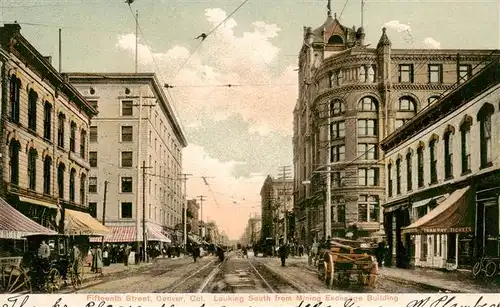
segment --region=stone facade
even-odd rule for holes
[[[0,132],[1,138],[0,148],[2,160],[1,167],[2,191],[8,202],[24,214],[46,227],[63,232],[64,209],[88,212],[87,191],[87,183],[89,167],[88,152],[90,120],[98,112],[86,100],[68,81],[66,76],[59,74],[50,62],[50,58],[42,56],[20,33],[20,26],[16,24],[8,24],[0,28],[1,47],[5,52],[6,58],[2,68],[2,115]]]
[[[385,28],[375,49],[364,45],[364,28],[353,29],[345,27],[329,14],[323,25],[315,30],[304,27],[304,43],[299,55],[299,96],[294,111],[294,203],[297,225],[297,235],[303,243],[311,244],[313,240],[331,236],[344,236],[347,229],[353,229],[356,236],[367,236],[381,229],[382,213],[385,196],[385,179],[383,155],[380,151],[379,143],[382,139],[429,105],[454,85],[467,79],[486,65],[492,58],[492,50],[415,50],[393,49]],[[327,208],[327,196],[331,207]],[[329,214],[329,220],[324,218]],[[327,233],[326,228],[332,229]]]
[[[187,201],[187,206],[188,214],[187,212],[188,223],[190,226],[190,233],[199,234],[199,223],[200,215],[199,213],[200,207],[197,202],[196,199],[192,199]]]
[[[156,229],[164,227],[182,230],[182,217],[185,198],[182,179],[182,149],[187,145],[185,137],[174,114],[171,106],[156,76],[152,73],[69,73],[69,80],[99,111],[99,115],[92,120],[90,145],[91,165],[90,179],[93,186],[89,195],[89,200],[98,219],[102,218],[103,208],[104,182],[108,181],[107,196],[107,203],[105,215],[106,225],[117,226],[137,226],[139,230],[143,215],[143,206],[145,210],[145,217],[147,225]],[[146,168],[143,182],[143,164]]]
[[[385,152],[387,180],[387,197],[384,216],[386,230],[393,255],[396,256],[396,264],[403,267],[409,264],[426,267],[445,268],[470,267],[475,256],[486,255],[492,257],[498,257],[499,214],[498,201],[500,193],[500,163],[498,159],[500,151],[500,63],[498,59],[458,88],[452,91],[426,110],[415,117],[406,125],[386,138],[381,144]],[[462,202],[455,196],[465,188],[467,191]],[[442,212],[435,217],[436,212]],[[428,219],[432,215],[434,220]],[[421,223],[428,220],[427,224]]]

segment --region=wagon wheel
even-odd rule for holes
[[[83,262],[79,259],[75,259],[75,260],[72,265],[71,270],[71,282],[73,286],[75,289],[79,289],[81,286],[83,282],[84,274],[84,267]]]
[[[44,286],[46,292],[50,293],[54,293],[61,289],[62,282],[62,278],[59,271],[55,268],[51,268],[46,278],[46,280]]]
[[[328,287],[330,289],[333,287],[334,283],[334,273],[335,275],[334,266],[335,266],[333,257],[332,255],[328,253],[328,260],[325,271],[325,280]]]
[[[497,270],[497,266],[496,263],[491,261],[492,262],[488,262],[485,268],[485,274],[487,277],[491,277],[495,275]]]
[[[472,271],[473,277],[477,277],[481,274],[482,270],[481,266],[481,262],[480,260],[476,262],[473,267]]]
[[[0,289],[2,293],[22,293],[24,292],[31,293],[31,289],[32,291],[30,280],[28,276],[26,271],[22,267],[12,266],[4,266],[1,272]]]

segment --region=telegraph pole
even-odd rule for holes
[[[143,160],[142,167],[142,183],[143,181],[142,190],[142,220],[143,242],[143,253],[144,261],[147,262],[147,254],[146,250],[147,248],[146,227],[146,216],[145,212],[146,206],[146,169],[150,169],[153,167],[146,167],[146,162],[147,161]]]
[[[104,194],[103,205],[102,220],[102,224],[105,225],[106,206],[107,196],[107,192],[108,182],[107,179],[104,183]],[[102,238],[102,247],[104,247],[104,235]]]
[[[205,237],[205,230],[206,232],[205,224],[203,220],[203,201],[205,200],[205,196],[204,195],[200,195],[196,197],[199,198],[200,202],[200,216],[203,228],[202,229],[202,238]]]
[[[189,174],[183,173],[179,175],[183,178],[180,179],[183,180],[184,184],[184,201],[183,220],[183,235],[184,249],[184,253],[186,256],[187,248],[187,184],[188,176],[192,176],[192,174]]]
[[[280,168],[282,173],[282,177],[280,178],[284,181],[283,190],[283,196],[282,194],[283,200],[284,224],[284,231],[283,235],[284,243],[285,245],[287,243],[288,231],[288,223],[287,219],[288,219],[287,197],[289,194],[287,188],[287,182],[286,180],[290,178],[291,166],[283,166],[281,167]]]

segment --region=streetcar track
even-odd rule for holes
[[[263,266],[268,273],[278,280],[283,284],[285,284],[296,290],[300,293],[304,293],[311,292],[296,283],[293,283],[287,280],[282,276],[274,272],[274,270],[272,269],[266,264],[262,262],[258,261],[256,261],[259,265]],[[247,259],[250,265],[255,271],[259,277],[264,283],[271,291],[271,293],[277,293],[274,289],[260,273],[257,268],[253,265],[249,259]]]
[[[201,273],[206,270],[209,266],[216,262],[218,260],[211,260],[211,261],[204,265],[193,273],[189,274],[188,276],[184,275],[179,278],[171,283],[170,283],[168,287],[154,291],[152,292],[155,293],[172,293],[190,281],[197,275]],[[217,269],[218,265],[215,269],[211,269],[213,270]]]
[[[251,262],[247,257],[246,259],[247,261],[252,268],[260,279],[261,279],[266,286],[272,292],[270,293],[275,293],[274,289],[271,286],[267,281],[260,273]]]

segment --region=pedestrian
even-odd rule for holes
[[[285,242],[284,244],[282,244],[278,251],[281,259],[281,266],[284,267],[285,267],[285,263],[288,256],[289,251],[288,246]]]
[[[131,252],[131,248],[128,244],[125,248],[123,255],[124,255],[124,265],[127,266],[129,265],[129,257]]]
[[[103,265],[105,266],[109,266],[110,264],[110,248],[109,244],[105,246],[103,252]]]
[[[192,255],[195,263],[197,260],[197,259],[200,255],[200,248],[197,246],[195,245],[193,246]]]
[[[96,274],[99,273],[102,275],[103,259],[103,254],[102,250],[98,245],[94,250],[93,265]]]

